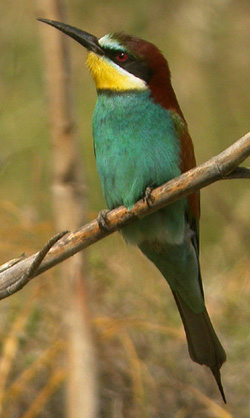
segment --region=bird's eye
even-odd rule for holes
[[[128,55],[127,54],[123,52],[119,52],[116,56],[117,60],[120,62],[124,62],[128,59]]]

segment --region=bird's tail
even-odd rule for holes
[[[172,291],[183,323],[187,339],[189,353],[192,360],[200,364],[204,364],[210,368],[216,381],[225,404],[226,400],[221,380],[220,369],[226,358],[226,354],[215,332],[208,314],[206,310],[200,313],[193,312],[184,302],[177,292]]]

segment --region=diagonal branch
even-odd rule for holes
[[[51,249],[35,271],[29,276],[29,280],[49,269],[87,247],[102,239],[136,220],[148,215],[163,207],[168,205],[181,198],[219,180],[246,178],[250,178],[250,168],[238,167],[246,158],[250,156],[250,132],[249,132],[221,153],[195,168],[153,190],[151,194],[151,198],[150,208],[145,200],[139,200],[129,212],[123,205],[107,213],[107,220],[108,230],[100,229],[97,219],[92,221],[75,231],[64,235]],[[10,262],[5,263],[8,269],[0,269],[0,300],[14,293],[13,290],[18,291],[21,287],[15,285],[30,269],[38,254],[34,254],[27,258],[21,258],[19,262],[12,263]]]

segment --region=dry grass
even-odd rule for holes
[[[249,317],[247,307],[250,297],[249,283],[247,279],[249,264],[246,251],[234,249],[235,257],[242,255],[239,261],[232,260],[229,271],[226,263],[221,267],[221,254],[217,252],[222,246],[225,253],[228,237],[228,227],[226,223],[220,244],[214,244],[204,259],[206,282],[207,303],[209,311],[228,353],[228,361],[222,370],[225,388],[229,402],[227,407],[223,407],[209,371],[193,364],[188,357],[184,335],[177,313],[166,284],[155,269],[134,249],[126,246],[118,235],[110,238],[108,246],[103,242],[88,250],[90,265],[92,326],[98,351],[100,383],[100,408],[102,417],[166,417],[166,407],[170,417],[224,417],[244,416],[247,406],[246,400],[249,375],[247,342]],[[38,278],[20,294],[2,303],[2,342],[0,398],[3,418],[15,416],[26,417],[53,417],[56,410],[57,417],[64,416],[63,409],[58,406],[64,404],[64,382],[68,375],[64,357],[66,346],[63,339],[64,324],[58,326],[61,306],[51,304],[56,291],[55,285],[58,281],[53,271],[48,277]],[[26,227],[20,228],[19,236],[26,235]],[[14,254],[21,252],[18,248]],[[36,314],[38,305],[40,313]]]
[[[250,393],[249,319],[250,290],[249,279],[249,208],[250,198],[246,182],[234,181],[213,186],[202,193],[201,251],[202,270],[208,309],[216,329],[227,351],[228,359],[222,370],[222,376],[229,405],[223,405],[209,370],[192,363],[188,355],[184,335],[174,302],[166,284],[159,273],[135,248],[127,246],[117,234],[97,244],[86,251],[89,264],[88,286],[92,328],[98,357],[100,418],[227,418],[231,417],[248,418]],[[96,1],[95,6],[75,0],[69,6],[71,10],[70,22],[98,35],[121,27],[125,30],[154,41],[164,52],[168,51],[176,90],[195,140],[198,162],[204,160],[222,149],[249,129],[249,71],[249,20],[250,12],[248,3],[222,2],[181,1],[168,3],[156,0],[153,7],[143,2],[106,2]],[[8,3],[2,5],[1,36],[0,45],[4,55],[4,65],[0,67],[0,87],[3,91],[1,106],[0,171],[0,264],[25,252],[29,254],[39,249],[53,233],[53,221],[50,208],[50,160],[46,129],[46,104],[43,100],[42,69],[36,23],[29,2],[25,1],[10,8]],[[0,381],[0,418],[64,418],[67,377],[65,326],[61,321],[63,305],[60,290],[60,279],[55,269],[36,279],[18,294],[0,303],[1,370]],[[80,128],[83,134],[83,150],[87,173],[87,191],[89,198],[89,218],[93,218],[104,205],[96,172],[92,146],[90,121],[95,97],[87,72],[83,72],[83,60],[79,59],[80,51],[72,44],[73,67],[75,72],[76,97]]]

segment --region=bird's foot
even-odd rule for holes
[[[148,186],[145,191],[144,194],[143,201],[146,202],[148,207],[149,207],[154,203],[155,199],[152,195],[151,193],[154,188],[153,186]]]
[[[98,215],[97,220],[100,230],[104,232],[108,232],[109,230],[108,222],[107,217],[107,215],[110,211],[106,209],[102,210],[98,213]]]

